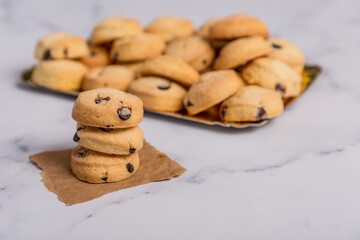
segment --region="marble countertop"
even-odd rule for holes
[[[360,4],[359,0],[345,1],[265,1],[204,1],[168,1],[162,0],[140,1],[46,1],[0,0],[0,78],[1,82],[0,139],[0,239],[221,239],[360,239],[360,81],[359,77],[360,35]],[[45,188],[41,181],[40,170],[29,162],[28,156],[43,151],[70,148],[75,145],[72,141],[75,125],[70,115],[74,99],[26,89],[18,85],[20,72],[34,63],[33,49],[38,38],[52,31],[64,30],[87,37],[94,24],[105,17],[116,14],[139,18],[145,24],[158,15],[173,14],[191,18],[196,25],[214,16],[223,16],[238,12],[248,13],[259,17],[267,23],[273,36],[280,36],[292,40],[306,52],[308,63],[320,64],[324,71],[307,92],[280,117],[260,128],[241,130],[212,127],[146,114],[141,126],[148,141],[189,170],[185,174],[172,180],[148,184],[112,193],[91,201],[67,207]]]

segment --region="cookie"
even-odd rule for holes
[[[96,25],[93,31],[91,38],[91,42],[94,44],[101,44],[105,43],[110,42],[119,38],[141,34],[143,31],[140,24],[138,20],[117,16],[113,16],[102,21]]]
[[[273,90],[267,89],[257,86],[246,86],[241,88],[239,92],[223,102],[220,107],[220,117],[222,121],[231,122],[239,122],[258,121],[266,119],[270,119],[275,117],[279,115],[283,112],[284,106],[281,96],[278,92]]]
[[[90,127],[78,123],[77,127],[77,131],[74,135],[73,140],[83,147],[99,152],[110,154],[125,155],[132,154],[138,152],[143,146],[143,133],[140,127],[137,126],[128,128],[118,129],[110,129]]]
[[[80,89],[83,78],[89,69],[81,63],[77,61],[69,60],[57,60],[55,61],[40,61],[33,71],[32,75],[31,80],[34,84],[49,88],[58,90],[71,91],[76,91]]]
[[[135,76],[134,75],[134,71],[124,67],[115,65],[109,65],[104,67],[99,67],[91,69],[85,76],[82,86],[82,90],[88,90],[100,88],[114,88],[123,91],[125,91],[133,80]]]
[[[210,26],[209,35],[210,39],[226,39],[230,40],[244,37],[255,36],[260,36],[265,38],[269,38],[269,33],[268,29],[265,24],[261,20],[249,15],[241,14],[234,14],[236,15],[231,15],[226,18],[222,19]]]
[[[90,52],[88,55],[81,58],[78,60],[81,62],[86,66],[89,68],[101,67],[110,64],[110,59],[107,51],[105,48],[92,46],[90,48]]]
[[[101,183],[114,182],[122,180],[130,177],[138,170],[139,166],[139,158],[138,153],[127,155],[110,155],[90,150],[81,146],[78,146],[73,149],[71,156],[71,166],[73,174],[79,179],[91,183]]]
[[[271,46],[268,41],[267,41],[262,37],[255,36],[255,37],[242,38],[232,41],[224,46],[221,50],[218,57],[215,61],[213,66],[215,70],[236,68],[241,65],[243,65],[249,61],[261,56],[269,54],[272,50]]]
[[[220,18],[213,18],[207,21],[202,25],[201,26],[195,33],[195,35],[200,37],[206,40],[210,39],[209,38],[210,27],[221,20]]]
[[[104,128],[126,128],[138,125],[143,120],[143,103],[139,98],[133,95],[116,89],[106,88],[102,88],[100,89],[89,90],[80,93],[75,101],[72,113],[72,118],[79,123],[88,126]]]
[[[64,32],[56,32],[45,36],[38,41],[35,52],[35,58],[39,60],[67,59],[73,59],[78,58],[89,55],[89,49],[87,44],[84,38],[77,36]]]
[[[294,69],[297,73],[301,74],[303,71],[305,60],[305,56],[304,54],[296,45],[285,39],[279,38],[273,38],[269,39],[269,41],[272,46],[273,50],[270,54],[267,55],[268,57],[278,59],[286,63]]]
[[[136,77],[138,74],[138,72],[144,62],[145,61],[137,61],[139,62],[124,63],[118,64],[116,65],[121,66],[133,71],[134,71]]]
[[[167,78],[175,81],[179,83],[184,86],[189,87],[198,80],[199,74],[196,70],[183,60],[176,57],[166,55],[162,55],[144,61],[144,62],[138,71],[138,75],[143,76],[158,76]]]
[[[222,70],[218,71],[213,71],[205,73],[201,75],[199,81],[192,85],[188,92],[185,96],[183,102],[188,114],[193,115],[197,114],[221,102],[232,95],[236,93],[243,85],[242,81],[238,76],[235,71],[231,70]]]
[[[164,51],[165,47],[165,43],[163,39],[156,35],[152,34],[142,34],[137,36],[126,37],[116,40],[113,44],[111,51],[111,58],[113,62],[131,62],[145,60],[145,59],[160,55]]]
[[[280,92],[284,98],[290,97],[297,96],[301,93],[301,87],[302,79],[301,75],[296,72],[290,66],[283,62],[279,60],[270,58],[257,58],[241,70],[243,80],[249,84],[253,84],[258,85],[262,87],[275,90]]]
[[[215,50],[219,50],[221,49],[227,44],[233,40],[214,39],[210,39],[209,41],[211,45]]]
[[[215,56],[215,51],[208,42],[204,40],[200,37],[194,36],[190,36],[188,37],[176,39],[169,43],[164,54],[177,57],[187,62],[191,66],[198,71],[200,71],[210,66]]]
[[[159,111],[164,111],[175,112],[180,110],[183,108],[182,101],[186,91],[183,87],[176,83],[163,78],[155,77],[145,77],[134,80],[128,89],[129,93],[133,94],[139,97],[143,102],[144,108]]]
[[[183,18],[172,16],[163,16],[156,19],[149,24],[145,29],[146,32],[155,34],[160,36],[164,41],[168,42],[176,38],[180,38],[189,36],[194,32],[194,28],[192,24],[189,20]]]

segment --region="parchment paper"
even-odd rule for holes
[[[167,180],[180,175],[186,171],[186,169],[176,162],[172,160],[167,156],[159,151],[144,140],[144,146],[139,152],[140,162],[140,166],[137,172],[131,177],[115,183],[92,184],[77,179],[72,173],[70,165],[70,158],[72,149],[57,151],[49,151],[30,156],[30,160],[43,170],[41,174],[42,175],[44,184],[48,190],[54,193],[58,196],[59,200],[69,205],[85,202],[102,196],[111,192],[136,186],[156,181]]]

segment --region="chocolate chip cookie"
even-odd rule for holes
[[[276,91],[267,89],[257,86],[245,86],[233,96],[223,102],[220,107],[220,117],[222,121],[229,122],[239,122],[258,121],[273,118],[279,115],[283,112],[284,105],[280,94]]]
[[[231,70],[220,70],[218,71],[213,71],[205,73],[201,75],[199,81],[192,85],[188,92],[184,98],[183,103],[189,115],[194,115],[199,113],[221,102],[235,93],[244,86],[241,80],[238,76],[235,71]]]
[[[78,96],[73,106],[72,116],[74,120],[81,124],[94,127],[107,128],[126,128],[138,125],[143,120],[143,103],[139,98],[133,95],[116,89],[106,88],[83,91]]]
[[[86,148],[79,145],[80,146],[75,147],[71,155],[71,165],[72,171],[77,178],[84,181],[91,183],[103,183],[114,182],[122,180],[130,177],[138,170],[139,166],[139,158],[138,153],[131,154],[127,155],[111,155],[94,151]]]
[[[284,98],[298,96],[301,92],[301,88],[302,78],[300,74],[299,74],[287,64],[279,60],[271,58],[263,57],[265,58],[259,58],[253,61],[241,70],[243,80],[249,84],[253,84],[258,85],[262,87],[275,90],[281,93]]]
[[[144,77],[135,80],[131,84],[128,91],[133,94],[139,97],[143,102],[145,108],[153,110],[175,112],[181,110],[183,107],[182,103],[184,95],[186,94],[186,90],[183,87],[176,83],[166,79],[158,77]]]
[[[125,67],[114,65],[109,65],[107,66],[94,68],[89,71],[85,76],[82,86],[82,90],[88,90],[100,88],[114,88],[123,91],[125,91],[133,80],[135,76],[133,71]]]

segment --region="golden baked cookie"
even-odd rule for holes
[[[238,66],[246,64],[247,62],[259,57],[269,54],[272,50],[271,46],[268,41],[267,41],[262,37],[256,36],[254,37],[242,38],[232,41],[223,47],[220,52],[218,58],[216,58],[213,66],[215,70],[224,69],[229,69],[238,67]]]
[[[301,87],[302,79],[301,75],[296,72],[289,65],[279,60],[265,57],[263,58],[259,58],[253,61],[242,69],[242,76],[245,82],[249,84],[253,84],[258,85],[262,87],[275,90],[280,92],[284,98],[290,97],[297,96],[301,93]]]
[[[134,80],[131,84],[128,90],[131,94],[138,96],[143,102],[145,109],[149,109],[153,110],[175,112],[181,110],[183,107],[182,101],[186,91],[183,87],[176,83],[163,78],[157,77],[145,77]]]
[[[303,71],[305,60],[305,56],[303,52],[294,44],[287,40],[282,38],[270,38],[269,41],[272,46],[273,50],[270,54],[267,55],[268,57],[278,59],[286,63],[294,69],[297,73],[301,74]]]
[[[114,88],[123,91],[125,91],[133,80],[135,76],[134,71],[131,70],[125,67],[120,66],[116,65],[108,65],[108,66],[93,68],[85,75],[84,80],[82,86],[82,90],[88,90],[100,88]]]
[[[71,91],[76,91],[80,89],[83,78],[88,70],[86,66],[81,63],[77,61],[69,60],[57,60],[55,61],[40,61],[34,70],[32,74],[31,81],[35,84],[49,88],[58,90]]]
[[[71,156],[71,166],[73,174],[79,179],[91,183],[99,183],[114,182],[122,180],[130,177],[138,170],[139,166],[139,158],[138,153],[127,155],[111,155],[94,151],[80,146],[78,146],[73,149]]]
[[[160,36],[164,41],[168,42],[176,38],[180,38],[189,36],[194,32],[194,28],[192,24],[188,19],[172,16],[163,16],[158,18],[157,18],[150,23],[145,29],[146,32],[155,34]]]
[[[101,44],[105,43],[110,42],[119,38],[128,36],[132,36],[140,34],[143,32],[142,28],[138,20],[116,16],[112,16],[102,21],[96,25],[93,31],[91,38],[91,42],[94,44]]]
[[[210,39],[209,38],[210,27],[221,20],[220,18],[213,18],[207,21],[202,25],[201,26],[195,33],[195,35],[200,37],[206,40]]]
[[[196,70],[183,60],[176,57],[166,55],[162,55],[144,61],[142,65],[138,70],[138,74],[141,76],[158,76],[167,78],[175,81],[179,83],[184,86],[189,87],[199,79],[199,74]]]
[[[38,41],[35,52],[35,57],[39,60],[67,59],[73,59],[78,58],[89,55],[89,49],[87,44],[84,38],[77,36],[64,32],[56,32],[45,36]]]
[[[129,62],[145,60],[145,59],[160,55],[164,51],[165,47],[165,43],[162,38],[156,35],[152,34],[142,34],[137,36],[126,37],[116,40],[113,44],[111,51],[111,59],[115,62]]]
[[[210,26],[209,35],[210,39],[229,39],[227,40],[235,39],[243,37],[256,36],[260,36],[265,38],[269,38],[269,33],[268,29],[264,23],[259,19],[252,16],[247,15],[243,14],[235,14],[227,17],[217,22]]]
[[[109,154],[125,155],[132,154],[139,151],[143,146],[143,133],[140,127],[137,126],[128,128],[116,129],[97,128],[93,127],[86,126],[81,124],[77,124],[77,131],[74,136],[73,141],[84,147],[96,151]]]
[[[144,62],[145,61],[139,61],[135,62],[127,63],[121,63],[116,65],[121,66],[133,71],[134,71],[136,77],[138,74],[138,72]]]
[[[183,102],[188,114],[193,115],[197,114],[221,102],[227,98],[234,94],[242,87],[243,87],[243,83],[234,70],[219,70],[205,73],[201,75],[199,81],[192,85],[188,92],[185,96]]]
[[[195,69],[198,71],[200,71],[210,66],[212,63],[215,56],[215,51],[208,42],[204,40],[200,37],[194,36],[190,36],[188,37],[176,39],[170,42],[167,46],[165,52],[166,55],[174,56],[179,58],[185,61]]]
[[[86,66],[89,68],[92,68],[104,66],[110,64],[110,59],[107,51],[105,48],[92,46],[90,48],[90,52],[88,55],[81,58],[78,60],[81,62]]]
[[[256,121],[273,118],[279,115],[283,112],[284,105],[281,96],[278,92],[253,85],[254,86],[246,86],[240,89],[241,90],[228,99],[223,102],[220,107],[220,116],[222,121],[231,122],[241,122]]]
[[[126,128],[138,125],[143,120],[143,103],[139,98],[133,95],[116,89],[106,88],[83,91],[79,94],[74,104],[72,112],[72,118],[79,123],[88,126],[104,128]]]

